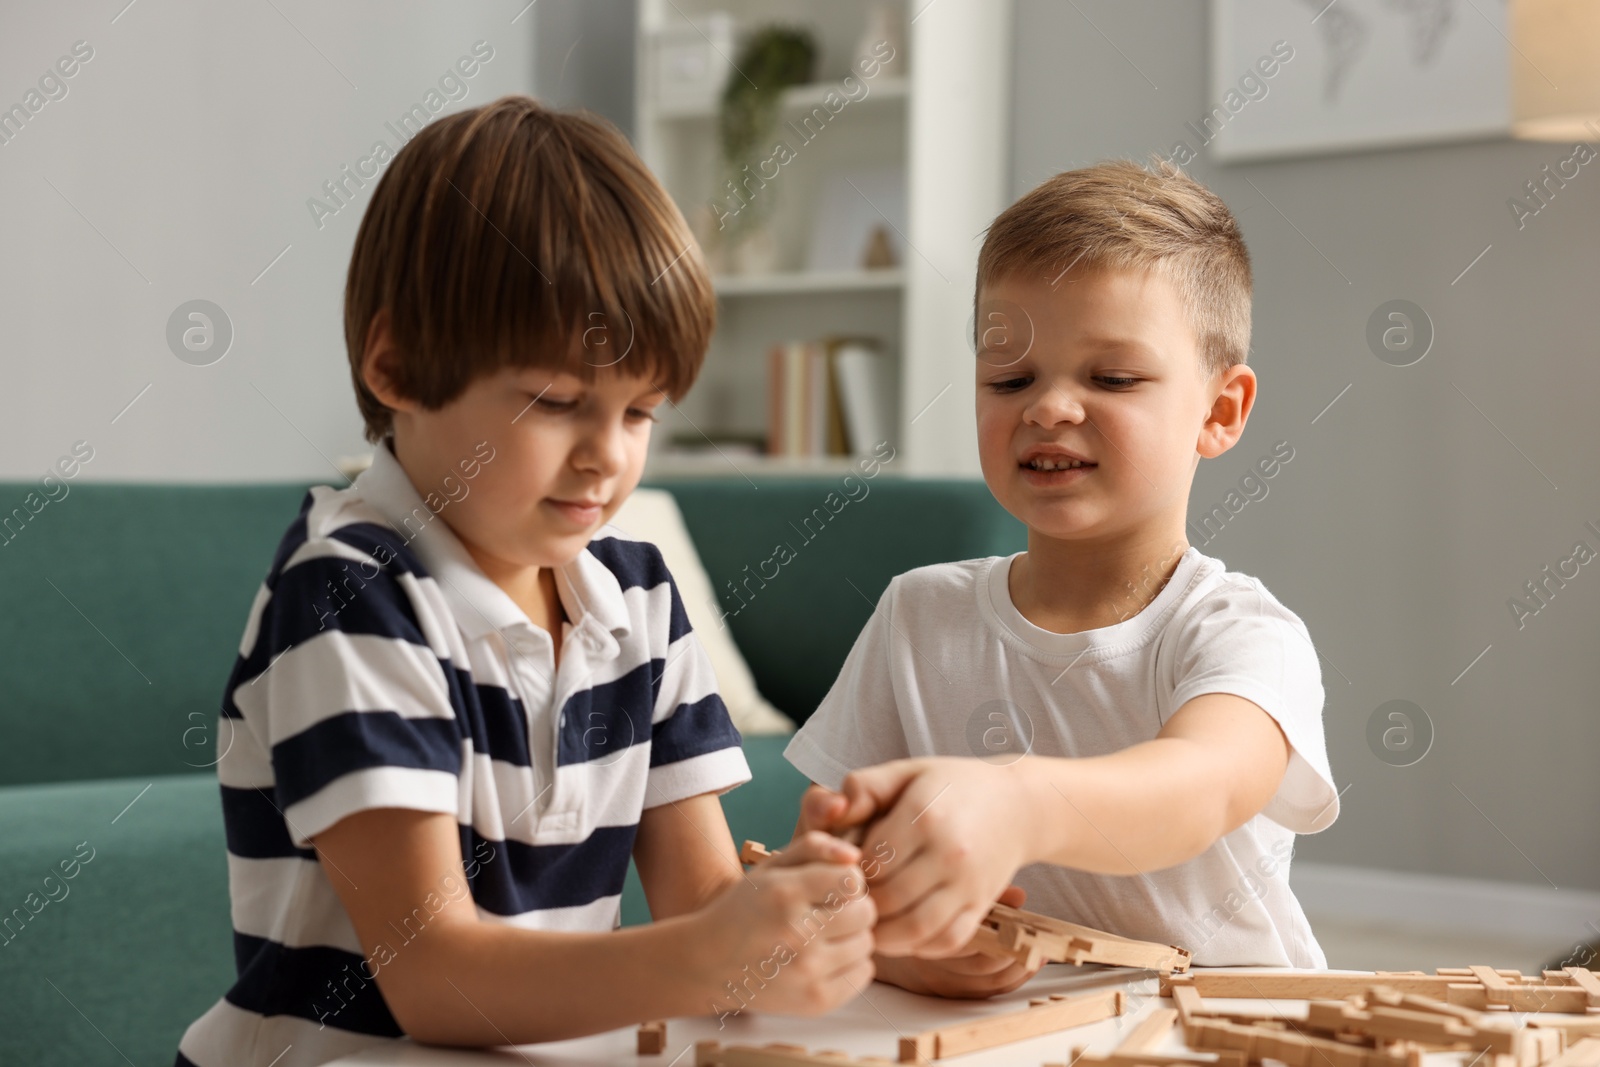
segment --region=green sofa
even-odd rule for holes
[[[212,762],[216,709],[256,589],[307,488],[302,485],[191,486],[79,484],[0,536],[0,851],[0,1064],[165,1064],[185,1026],[229,986],[233,969],[222,824]],[[766,697],[799,722],[819,703],[873,605],[892,575],[925,563],[1015,551],[1023,545],[1023,529],[996,505],[981,482],[899,479],[886,474],[802,543],[796,532],[840,485],[840,478],[818,476],[668,481],[716,588],[742,579],[783,540],[798,549],[792,561],[728,622]],[[745,741],[755,780],[723,799],[735,838],[783,841],[791,831],[804,779],[781,758],[784,738],[756,737]],[[623,907],[626,923],[649,917],[636,881],[631,876]],[[37,485],[0,483],[0,508],[21,503]]]

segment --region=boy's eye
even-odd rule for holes
[[[1095,379],[1102,384],[1114,388],[1125,388],[1137,383],[1140,379],[1129,377],[1100,376]]]
[[[578,402],[574,399],[560,398],[541,394],[532,398],[542,409],[553,412],[564,412],[576,408]]]
[[[659,419],[654,409],[634,408],[627,409],[627,416],[630,420],[637,421],[659,422]]]
[[[1031,379],[1025,376],[991,382],[989,387],[998,392],[1013,392],[1024,388],[1031,383]]]

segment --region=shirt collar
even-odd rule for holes
[[[462,632],[473,640],[493,631],[519,629],[533,625],[522,608],[481,570],[441,515],[430,510],[391,450],[391,438],[385,438],[375,450],[372,465],[355,480],[352,488],[388,522],[434,577]],[[614,654],[621,649],[616,642],[631,630],[631,620],[619,581],[610,570],[586,549],[573,560],[555,570],[557,592],[575,631],[590,630],[599,640],[602,654]]]

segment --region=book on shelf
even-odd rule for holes
[[[775,456],[797,457],[866,454],[878,443],[892,437],[892,395],[888,364],[878,343],[872,339],[835,337],[774,345],[769,354],[768,379],[768,453]]]

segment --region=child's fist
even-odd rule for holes
[[[1012,958],[969,951],[964,955],[940,959],[921,959],[914,957],[878,957],[877,979],[917,993],[951,998],[983,999],[1011,992],[1033,977],[1043,964],[1030,968]],[[1023,907],[1026,892],[1014,884],[1002,892],[997,902],[1015,908]]]
[[[884,846],[898,859],[872,875],[872,894],[882,918],[875,932],[879,952],[886,956],[914,956],[930,959],[962,956],[985,915],[1019,868],[1031,862],[1030,803],[1014,768],[998,768],[978,760],[937,757],[899,760],[853,772],[844,779],[841,794],[805,797],[812,817],[830,819],[830,829],[866,824],[863,846],[871,855]]]
[[[877,919],[876,907],[867,893],[860,850],[822,832],[799,833],[789,846],[748,873],[743,880],[714,901],[697,919],[713,947],[706,972],[718,1014],[737,1013],[747,1008],[772,1013],[812,1015],[828,1012],[861,992],[874,977],[872,929]]]

